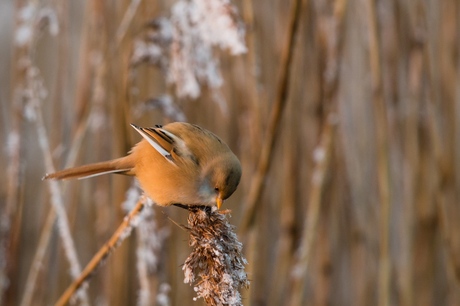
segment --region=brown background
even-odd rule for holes
[[[291,48],[293,59],[288,68],[287,96],[279,125],[275,126],[275,140],[260,199],[256,203],[254,220],[246,230],[241,226],[254,178],[280,87],[284,55],[291,35],[292,1],[235,1],[240,16],[246,25],[248,54],[236,57],[218,51],[224,82],[220,91],[228,108],[226,112],[214,101],[212,92],[205,89],[196,101],[173,98],[188,120],[213,131],[228,143],[242,161],[244,172],[240,187],[224,206],[232,211],[230,222],[236,226],[249,263],[247,270],[251,283],[249,290],[242,290],[244,305],[285,305],[299,298],[301,305],[460,305],[460,126],[460,3],[455,0],[436,1],[306,0],[300,4],[298,28]],[[171,1],[141,1],[121,41],[115,36],[131,1],[33,1],[56,12],[60,33],[50,36],[47,23],[36,25],[31,47],[13,45],[19,27],[18,10],[28,2],[8,0],[0,2],[0,139],[2,146],[0,164],[1,238],[1,276],[9,281],[0,301],[5,305],[19,305],[24,296],[37,250],[45,250],[36,279],[32,283],[32,305],[52,305],[71,281],[57,225],[52,226],[49,245],[40,244],[40,239],[48,230],[45,224],[52,209],[48,182],[41,182],[49,156],[56,169],[123,156],[140,137],[127,124],[133,122],[144,127],[168,122],[160,109],[135,112],[147,99],[175,91],[165,85],[164,77],[158,69],[143,64],[133,71],[128,64],[135,39],[139,37],[145,23],[152,18],[169,15]],[[84,266],[115,230],[125,214],[121,206],[132,179],[118,176],[107,176],[60,184],[79,261]],[[151,305],[155,305],[156,293],[161,283],[170,284],[170,305],[202,305],[192,301],[193,287],[183,283],[182,263],[188,255],[187,233],[167,218],[184,225],[187,213],[175,208],[155,208],[155,225],[170,232],[157,252],[160,268],[147,275]],[[134,305],[138,299],[140,284],[137,268],[138,233],[134,232],[112,255],[89,282],[90,302],[95,305]],[[29,119],[30,103],[17,96],[37,87],[37,79],[28,80],[23,67],[36,66],[48,94],[35,105],[43,120]],[[293,275],[299,247],[308,251],[298,265],[307,269],[300,282]],[[49,150],[45,155],[39,143],[43,126],[49,141]]]

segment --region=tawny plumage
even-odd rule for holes
[[[147,195],[159,205],[166,206],[174,204],[191,205],[216,205],[220,208],[222,201],[228,198],[237,188],[241,175],[241,166],[238,159],[224,142],[212,133],[196,125],[180,122],[176,122],[153,128],[143,128],[132,125],[141,135],[144,139],[134,146],[127,156],[113,160],[67,169],[51,174],[47,174],[43,179],[60,179],[85,178],[110,173],[115,173],[136,176],[141,186]]]

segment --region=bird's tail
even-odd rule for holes
[[[83,179],[87,178],[111,173],[115,173],[129,175],[134,175],[133,171],[134,165],[130,156],[117,159],[103,162],[80,166],[63,170],[53,173],[44,175],[43,179],[55,179],[60,180],[77,178],[78,179]]]

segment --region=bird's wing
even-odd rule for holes
[[[143,138],[147,140],[150,145],[154,148],[170,162],[175,164],[174,156],[188,154],[190,153],[184,141],[179,137],[170,132],[167,131],[160,126],[153,128],[144,128],[131,124],[131,125],[136,131],[140,133]]]

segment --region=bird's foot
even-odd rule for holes
[[[178,203],[173,204],[173,205],[186,210],[191,211],[202,210],[207,212],[211,212],[212,211],[212,207],[211,206],[194,204],[192,205],[186,205]]]

